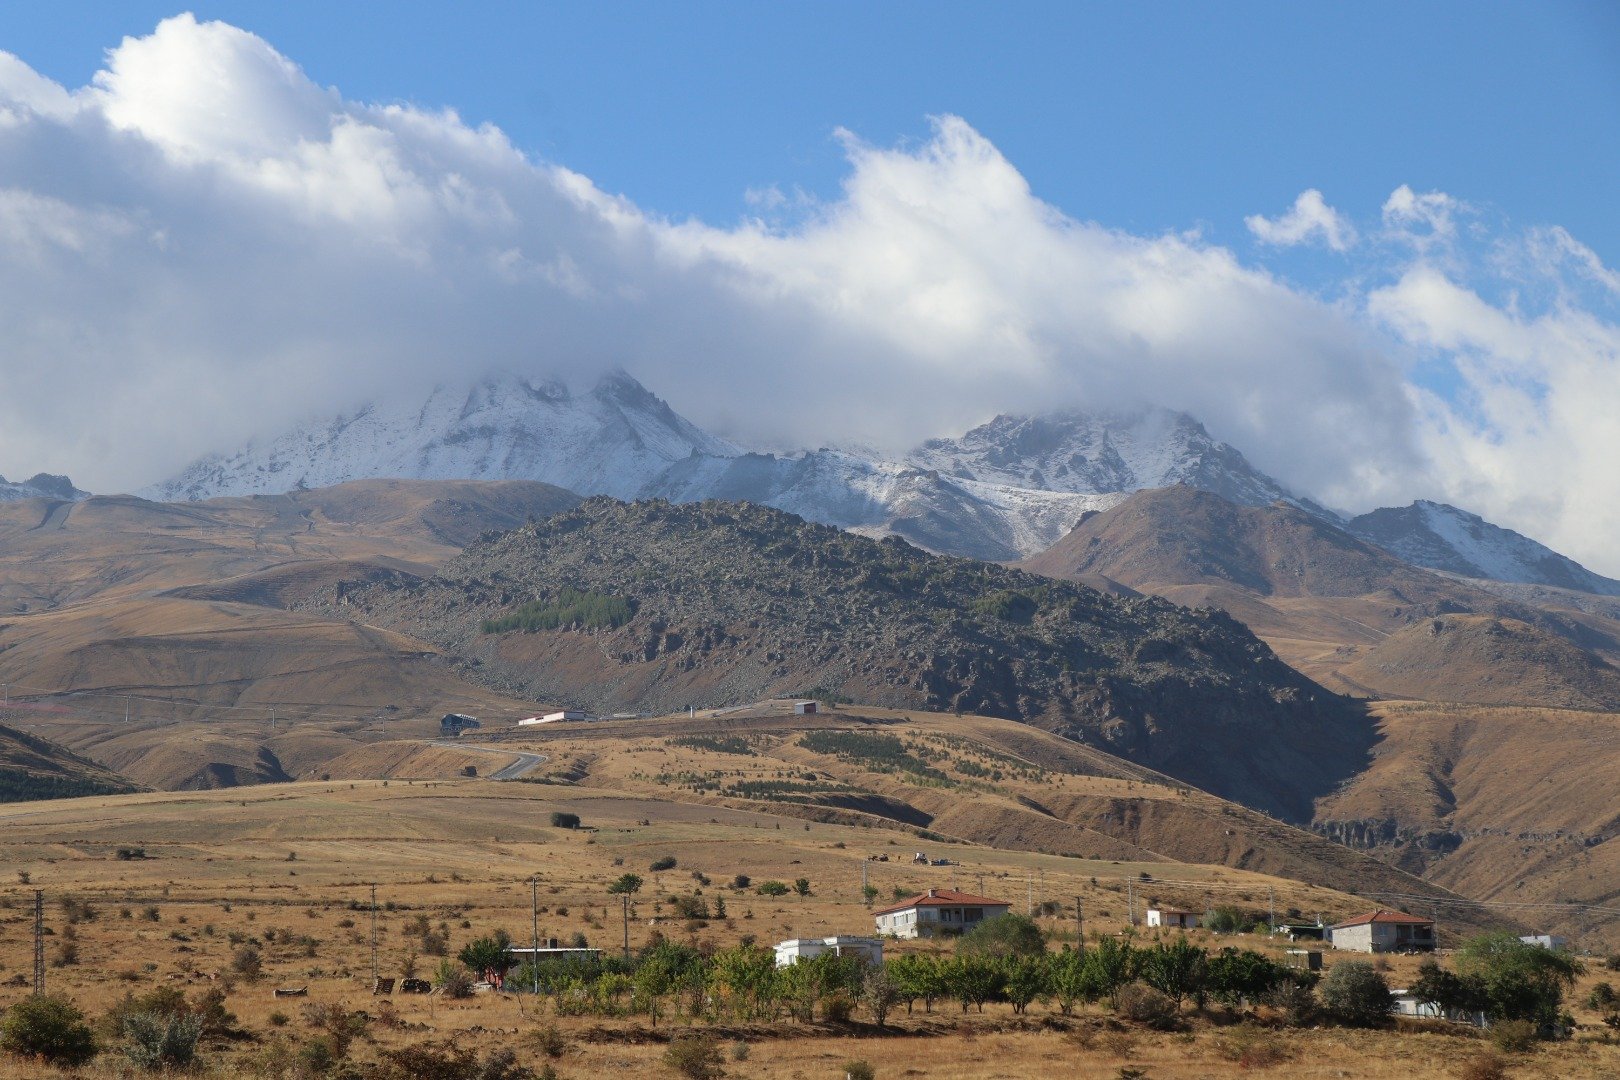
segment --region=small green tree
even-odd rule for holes
[[[1345,960],[1336,963],[1322,980],[1317,991],[1323,1011],[1334,1020],[1350,1026],[1375,1026],[1389,1020],[1392,1001],[1388,984],[1382,975],[1368,962],[1356,960]]]
[[[885,968],[895,981],[909,1014],[913,1011],[914,1003],[920,999],[925,1007],[925,1012],[931,1012],[933,1003],[947,996],[949,990],[943,965],[939,957],[931,954],[910,954],[893,958],[885,963]]]
[[[1100,939],[1085,955],[1085,961],[1092,971],[1091,977],[1102,994],[1109,997],[1114,1008],[1118,1008],[1120,990],[1135,977],[1139,952],[1129,942],[1110,937]]]
[[[187,1068],[193,1063],[203,1028],[202,1017],[189,1013],[167,1016],[154,1013],[137,1013],[126,1018],[123,1027],[127,1043],[124,1049],[125,1055],[136,1068],[151,1071]]]
[[[756,890],[760,895],[775,897],[787,895],[790,891],[790,887],[784,882],[776,880],[771,880],[761,883]]]
[[[467,944],[458,954],[458,959],[473,975],[481,977],[485,972],[503,972],[507,965],[507,956],[511,943],[510,935],[505,930],[498,930],[495,934],[477,938]]]
[[[796,894],[802,898],[811,895],[811,883],[809,879],[805,877],[800,877],[795,879],[793,887]]]
[[[1048,995],[1052,989],[1049,966],[1044,956],[1013,956],[1003,962],[1005,995],[1013,1007],[1015,1014],[1023,1014],[1031,1003]]]
[[[988,954],[966,953],[955,957],[945,965],[945,981],[965,1012],[972,1006],[982,1013],[984,1003],[997,999],[1004,989],[1005,979],[1002,962]]]
[[[95,1037],[82,1012],[68,998],[58,995],[27,998],[10,1006],[0,1018],[0,1050],[25,1057],[38,1058],[53,1064],[74,1068],[89,1061],[97,1052]]]
[[[558,811],[550,814],[550,824],[554,827],[569,829],[578,829],[582,823],[578,814]]]
[[[1140,954],[1138,968],[1141,978],[1150,986],[1169,997],[1178,1009],[1184,998],[1201,992],[1205,984],[1207,957],[1205,950],[1191,944],[1185,937],[1178,936],[1167,943],[1161,942]]]
[[[1046,951],[1044,938],[1034,920],[1022,915],[1007,913],[983,920],[959,938],[956,949],[959,954],[971,954],[1002,958],[1040,955]]]
[[[1071,1015],[1077,1003],[1094,1001],[1102,996],[1103,990],[1098,979],[1095,967],[1087,964],[1085,955],[1078,951],[1065,951],[1051,956],[1048,976],[1051,992],[1062,1014]]]
[[[626,872],[607,887],[607,893],[614,895],[632,895],[640,891],[643,884],[643,878],[638,874]]]
[[[889,1013],[902,998],[903,992],[898,981],[885,965],[877,964],[867,969],[862,982],[862,997],[879,1027],[884,1027]]]
[[[1476,979],[1482,991],[1486,1010],[1492,1020],[1525,1020],[1537,1025],[1551,1025],[1558,1022],[1564,995],[1584,969],[1580,962],[1564,950],[1548,949],[1521,941],[1512,933],[1500,932],[1476,937],[1465,944],[1458,954],[1457,965],[1461,976]]]

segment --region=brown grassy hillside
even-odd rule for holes
[[[1550,907],[1525,909],[1525,921],[1568,926],[1585,944],[1620,949],[1620,917],[1558,907],[1569,902],[1620,910],[1620,807],[1613,794],[1620,790],[1620,716],[1569,710],[1394,702],[1375,706],[1382,738],[1369,770],[1318,805],[1317,829],[1421,873],[1433,881],[1475,898]]]
[[[1290,506],[1240,507],[1209,493],[1180,486],[1138,493],[1110,510],[1089,516],[1054,547],[1018,564],[1032,571],[1067,580],[1106,579],[1189,606],[1213,606],[1229,612],[1270,644],[1284,660],[1330,689],[1365,697],[1432,698],[1523,705],[1555,703],[1579,707],[1620,708],[1620,672],[1608,665],[1620,659],[1620,614],[1611,601],[1547,589],[1535,591],[1489,588],[1411,566],[1314,515]],[[1510,621],[1520,627],[1514,633],[1473,633],[1471,628]],[[1442,639],[1420,629],[1437,621],[1460,631]],[[1481,622],[1446,622],[1460,615],[1479,615]]]

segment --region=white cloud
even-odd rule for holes
[[[1326,204],[1320,190],[1308,189],[1300,194],[1286,214],[1270,219],[1258,214],[1245,217],[1245,225],[1262,242],[1276,246],[1291,247],[1318,239],[1334,251],[1344,252],[1357,242],[1356,230],[1345,217]]]
[[[1459,200],[1401,187],[1385,205],[1382,226],[1398,257],[1384,287],[1328,304],[1190,233],[1141,237],[1074,218],[1037,197],[1018,170],[964,120],[943,116],[922,146],[878,148],[843,133],[850,171],[836,200],[760,196],[759,211],[790,210],[785,221],[724,228],[661,220],[562,166],[525,157],[496,128],[468,126],[453,113],[357,103],[312,82],[259,38],[183,15],[117,47],[90,86],[68,91],[0,53],[0,320],[7,328],[0,413],[0,472],[66,471],[98,491],[139,486],[176,470],[195,456],[379,394],[499,368],[570,377],[621,364],[698,422],[741,439],[776,445],[851,440],[893,451],[1003,412],[1153,402],[1189,410],[1289,485],[1349,509],[1439,493],[1602,564],[1599,502],[1620,506],[1602,465],[1619,408],[1613,328],[1568,299],[1536,315],[1477,291],[1436,244],[1458,245]],[[1250,219],[1267,243],[1355,244],[1355,228],[1309,190],[1280,219]],[[1546,231],[1518,262],[1519,273],[1613,287],[1613,272],[1565,233]],[[1464,395],[1445,400],[1412,387],[1406,366],[1420,356],[1453,368]]]

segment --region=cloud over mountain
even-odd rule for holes
[[[850,169],[840,198],[728,227],[662,219],[448,111],[357,102],[316,84],[259,37],[182,15],[116,47],[89,87],[65,89],[0,53],[0,318],[8,328],[0,409],[0,466],[18,472],[50,468],[100,491],[149,483],[200,454],[377,396],[495,369],[583,379],[620,364],[698,422],[749,443],[856,441],[894,451],[1005,412],[1154,403],[1191,412],[1290,487],[1354,509],[1422,495],[1464,503],[1612,571],[1577,501],[1576,481],[1614,493],[1596,467],[1608,445],[1587,436],[1613,427],[1615,326],[1570,297],[1551,299],[1545,317],[1472,291],[1450,258],[1465,208],[1450,196],[1399,189],[1384,208],[1377,273],[1327,300],[1195,234],[1140,236],[1081,220],[1039,199],[1014,165],[964,120],[945,115],[924,144],[883,149],[843,133]],[[1261,239],[1350,247],[1355,226],[1308,191],[1279,219],[1258,218]],[[1526,258],[1522,273],[1603,283],[1614,276],[1594,254],[1545,234],[1541,262]],[[1444,365],[1454,396],[1417,388],[1410,371],[1423,363]],[[1564,452],[1585,465],[1548,483],[1546,465]],[[1516,439],[1533,449],[1537,475],[1515,454]]]

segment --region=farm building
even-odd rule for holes
[[[793,712],[796,714],[816,714],[818,711],[818,703],[815,701],[798,701],[793,703]]]
[[[1149,928],[1156,927],[1176,928],[1185,930],[1196,929],[1200,924],[1201,915],[1197,912],[1166,908],[1150,907],[1146,913],[1146,924]]]
[[[1330,927],[1328,940],[1335,949],[1372,953],[1418,951],[1433,951],[1436,946],[1435,924],[1433,920],[1398,912],[1382,909]]]
[[[1561,950],[1567,948],[1567,939],[1561,936],[1546,934],[1539,934],[1535,935],[1526,935],[1519,938],[1520,942],[1550,950]]]
[[[1397,988],[1391,990],[1392,1010],[1396,1015],[1410,1017],[1446,1020],[1482,1028],[1489,1026],[1486,1014],[1481,1011],[1442,1008],[1438,1003],[1420,998],[1406,989]]]
[[[873,913],[878,933],[901,938],[929,938],[943,934],[960,934],[988,918],[1007,914],[1011,906],[1009,902],[943,889],[930,889],[925,892]]]
[[[450,713],[441,718],[440,725],[440,735],[453,737],[458,736],[465,731],[480,728],[481,724],[476,718],[463,714]]]
[[[526,718],[519,720],[519,726],[527,726],[568,721],[587,721],[593,718],[583,711],[563,710]]]
[[[790,939],[778,943],[775,948],[776,966],[785,967],[798,961],[827,953],[862,956],[869,964],[881,964],[883,959],[883,943],[878,939],[854,936],[834,936],[822,938],[802,939]]]

